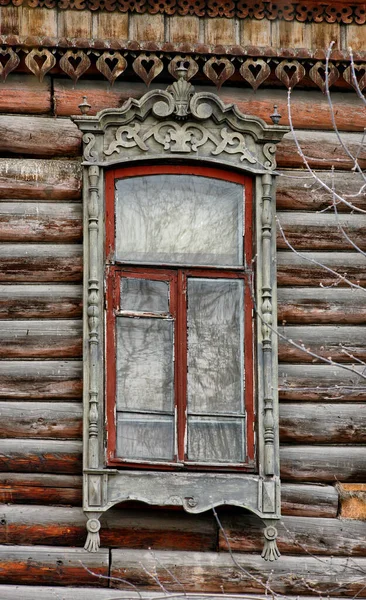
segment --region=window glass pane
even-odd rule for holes
[[[243,413],[243,398],[244,362],[243,358],[244,336],[243,326],[244,312],[244,280],[187,278],[187,298],[188,302],[187,317],[188,352],[188,412],[203,413]]]
[[[188,417],[188,459],[192,461],[203,462],[244,462],[244,418],[226,418]]]
[[[172,460],[174,457],[174,417],[163,415],[145,415],[129,413],[117,413],[117,456],[129,459]]]
[[[121,278],[121,310],[156,313],[169,313],[169,282],[134,278]]]
[[[171,411],[173,410],[174,385],[173,364],[173,321],[164,319],[117,317],[116,322],[117,352],[117,362],[116,366],[117,376],[117,409]]]
[[[244,215],[243,186],[232,182],[191,175],[164,174],[123,179],[116,181],[116,197],[115,201],[116,221],[116,260],[152,263],[199,265],[219,265],[238,266],[243,265],[243,225]]]

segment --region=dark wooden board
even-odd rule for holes
[[[346,482],[361,482],[365,481],[366,473],[366,465],[364,447],[346,446],[296,445],[294,446],[283,446],[280,450],[280,458],[281,478],[285,481],[333,483],[337,481]]]
[[[364,325],[366,321],[366,295],[363,289],[341,288],[330,288],[319,287],[315,288],[280,288],[278,291],[278,321],[281,326],[287,323],[302,324],[325,324]]]
[[[82,280],[82,245],[72,244],[4,244],[0,248],[0,282],[6,282],[33,283],[58,282],[62,283],[67,282],[76,282],[80,283]]]
[[[333,518],[337,517],[339,497],[335,487],[331,485],[320,484],[316,485],[309,484],[281,483],[281,509],[282,515]]]
[[[2,284],[0,287],[0,319],[39,319],[66,318],[73,319],[82,317],[82,286],[77,284],[34,285],[32,284]]]
[[[280,250],[277,254],[277,277],[279,286],[296,286],[313,287],[317,286],[350,287],[348,283],[342,277],[354,284],[363,287],[366,283],[366,258],[358,252],[301,252],[300,256],[290,249],[286,250]],[[326,269],[332,269],[333,273]]]
[[[319,402],[324,401],[330,402],[355,401],[365,401],[366,397],[366,380],[363,372],[364,368],[359,365],[336,366],[324,364],[279,364],[279,396],[281,400],[298,401],[315,401]]]
[[[0,412],[3,424],[0,433],[0,438],[59,439],[81,439],[82,435],[82,407],[80,402],[19,402],[10,401],[6,402],[0,402]]]
[[[82,392],[82,363],[78,361],[24,361],[0,361],[0,398],[5,399],[19,399],[30,400],[47,399],[58,400],[80,399]]]
[[[0,470],[6,472],[46,473],[80,475],[82,466],[82,443],[78,441],[44,440],[31,440],[25,439],[20,442],[19,439],[0,439]]]
[[[35,473],[0,473],[0,503],[56,505],[61,505],[82,506],[82,480],[81,476]]]
[[[0,358],[10,359],[15,358],[81,358],[82,354],[82,320],[27,320],[17,321],[13,321],[0,321]]]
[[[11,74],[7,78],[5,82],[2,82],[2,92],[0,95],[0,113],[34,114],[51,113],[51,79],[47,75],[41,83],[33,74]]]

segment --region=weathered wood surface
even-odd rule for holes
[[[10,158],[0,158],[0,199],[58,200],[72,200],[81,197],[81,160],[57,160]]]
[[[312,403],[307,404],[301,403],[282,403],[279,410],[280,436],[281,443],[290,442],[304,444],[308,443],[343,444],[355,444],[366,443],[366,406],[362,404],[324,403],[326,404]]]
[[[101,518],[101,543],[103,547],[145,548],[172,550],[215,550],[217,545],[217,527],[212,514],[195,516],[179,511],[168,511],[126,510],[110,509]],[[85,530],[86,518],[81,508],[33,506],[13,506],[0,507],[0,544],[10,544],[14,545],[35,544],[83,546],[86,534]]]
[[[308,211],[319,211],[327,209],[326,214],[334,213],[332,197],[332,193],[327,191],[307,170],[296,170],[286,169],[281,171],[280,175],[277,179],[276,194],[276,198],[277,210]],[[366,205],[366,191],[363,187],[363,177],[355,172],[339,172],[321,171],[317,170],[316,176],[331,189],[333,189],[348,202],[365,211]],[[337,212],[350,212],[351,208],[343,202],[337,202]]]
[[[32,283],[57,282],[80,282],[82,279],[82,245],[70,244],[4,244],[0,248],[0,281],[5,282],[28,282]]]
[[[366,321],[366,295],[364,289],[357,289],[337,288],[336,290],[319,287],[317,288],[290,288],[292,289],[280,288],[278,291],[278,322],[283,325],[287,323],[305,324],[324,324],[363,325]]]
[[[358,556],[365,556],[366,546],[366,523],[362,521],[287,516],[282,518],[277,527],[278,533],[277,543],[281,554],[310,554],[353,557]],[[222,529],[219,534],[219,550],[228,551],[228,546],[223,531],[229,540],[231,550],[235,552],[260,552],[262,544],[261,533],[263,529],[263,524],[259,518],[253,515],[247,515],[235,510],[235,514],[225,513],[219,516]],[[4,518],[7,520],[4,512]]]
[[[28,473],[0,473],[0,503],[6,503],[56,505],[62,505],[81,506],[82,502],[82,480],[81,476]]]
[[[0,438],[25,438],[48,439],[81,439],[82,435],[82,407],[80,403],[72,402],[19,402],[10,401],[6,402],[0,402],[0,412],[2,423],[0,434]]]
[[[360,361],[366,362],[366,327],[359,325],[355,327],[339,326],[278,326],[279,338],[279,362],[307,362],[311,363],[322,362],[313,355],[326,358],[330,358],[335,361],[353,363]]]
[[[277,254],[277,271],[278,285],[283,286],[304,286],[308,287],[320,285],[324,286],[337,285],[344,287],[348,285],[344,278],[354,284],[362,286],[366,285],[366,257],[358,252],[301,252],[301,257],[290,249],[288,250],[280,250]],[[333,272],[328,271],[325,267],[332,270]]]
[[[358,214],[347,215],[343,214],[338,215],[325,213],[309,213],[292,211],[290,212],[277,212],[277,247],[280,249],[288,249],[288,242],[297,250],[327,251],[328,250],[346,250],[351,251],[356,249],[365,250],[366,246],[366,215]],[[346,236],[350,239],[355,246],[353,246]]]
[[[82,363],[79,361],[38,361],[34,360],[26,361],[25,360],[19,361],[0,361],[0,398],[5,399],[16,399],[29,400],[48,399],[57,400],[80,399],[82,392]]]
[[[82,134],[76,125],[69,119],[56,119],[53,117],[48,117],[0,115],[0,153],[5,154],[19,154],[23,156],[36,156],[46,158],[65,156],[78,156],[81,152],[81,142]]]
[[[338,493],[334,487],[330,485],[320,484],[316,485],[306,484],[281,483],[281,511],[282,515],[309,517],[337,518],[338,510]]]
[[[42,440],[33,440],[23,439],[20,443],[20,439],[0,439],[0,470],[6,472],[46,473],[80,475],[82,466],[82,444],[80,441]]]
[[[284,446],[280,448],[281,472],[281,478],[288,481],[333,483],[337,480],[343,482],[361,482],[365,481],[366,473],[366,464],[363,447],[349,446],[296,445],[297,446]]]
[[[348,156],[338,140],[335,132],[296,130],[296,137],[303,153],[306,157],[311,168],[325,169],[333,167],[340,170],[351,170],[355,163]],[[300,168],[305,166],[304,161],[298,152],[292,134],[288,132],[278,146],[277,155],[277,163],[278,167],[295,168]],[[342,138],[343,142],[347,147],[353,157],[358,156],[358,163],[361,169],[366,168],[366,151],[362,147],[362,135],[358,133],[343,133]]]
[[[43,242],[57,243],[80,242],[82,238],[82,206],[79,202],[73,203],[17,202],[0,202],[0,239],[4,242]]]
[[[82,317],[82,286],[73,284],[37,285],[5,284],[0,286],[0,319],[37,319],[66,318],[73,319]]]
[[[17,321],[0,321],[0,358],[80,358],[82,355],[82,324],[81,320],[31,320]]]
[[[46,76],[41,83],[33,75],[27,75],[23,73],[18,75],[10,74],[7,78],[5,82],[2,82],[2,92],[0,95],[0,113],[14,113],[39,114],[51,112],[51,79]]]
[[[159,590],[159,581],[168,591],[207,592],[244,593],[264,593],[266,588],[281,594],[308,594],[310,590],[336,596],[353,596],[364,589],[364,574],[366,566],[366,558],[356,558],[350,567],[346,558],[311,557],[307,556],[285,556],[275,562],[266,562],[258,555],[235,553],[234,557],[239,567],[235,565],[232,557],[226,553],[170,552],[158,551],[154,553],[137,550],[112,550],[111,559],[111,576],[126,579],[141,589]],[[113,580],[111,586],[126,589],[124,585]]]
[[[300,401],[326,401],[330,402],[355,401],[365,401],[366,397],[366,381],[363,366],[355,365],[344,365],[353,370],[350,371],[343,367],[323,364],[279,364],[279,396],[281,400]]]
[[[107,577],[109,565],[109,550],[101,548],[97,553],[90,553],[79,548],[54,548],[50,546],[43,546],[33,547],[28,545],[19,547],[15,546],[0,546],[0,581],[9,584],[32,584],[36,583],[46,585],[89,585],[103,587],[108,587],[108,580],[99,578],[98,574]]]

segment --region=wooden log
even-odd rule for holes
[[[335,483],[335,481],[348,482],[361,482],[365,481],[366,473],[366,462],[364,458],[364,450],[362,447],[342,446],[313,446],[297,445],[295,446],[284,446],[280,449],[281,465],[281,479],[288,481],[311,482]]]
[[[288,289],[282,288],[278,290],[278,323],[284,325],[287,323],[299,323],[327,324],[360,325],[366,323],[366,295],[363,289],[350,289],[344,288],[330,289],[319,287],[317,288],[294,288]]]
[[[360,402],[366,400],[366,380],[364,374],[364,367],[348,365],[353,371],[337,366],[323,364],[317,365],[279,364],[279,396],[281,400],[298,401],[325,401],[329,402],[356,401]]]
[[[80,282],[82,279],[82,246],[70,244],[3,244],[0,249],[0,281],[5,282],[28,282],[32,283],[57,282]]]
[[[27,400],[50,399],[53,401],[59,400],[80,399],[82,392],[82,363],[79,361],[0,361],[0,398],[7,399],[22,399]]]
[[[0,473],[0,503],[4,503],[55,505],[61,505],[82,506],[82,479],[80,476],[18,473]]]
[[[279,551],[283,554],[310,554],[353,557],[358,556],[365,556],[366,544],[365,531],[366,525],[363,521],[285,516],[277,526],[278,536],[277,542]],[[253,515],[246,515],[238,511],[220,514],[219,518],[222,528],[219,533],[219,551],[229,551],[225,536],[229,539],[230,549],[235,552],[261,552],[263,523],[259,518]]]
[[[329,326],[279,326],[278,330],[279,334],[279,362],[290,363],[299,362],[316,363],[322,362],[320,358],[317,359],[316,356],[327,358],[331,357],[333,361],[345,363],[353,363],[361,361],[366,362],[366,327],[362,326]]]
[[[52,108],[51,101],[51,79],[46,76],[41,83],[32,75],[21,74],[10,74],[2,85],[2,93],[0,96],[0,113],[35,114],[50,113]]]
[[[333,486],[321,484],[316,485],[306,484],[281,483],[281,511],[283,515],[309,517],[337,518],[339,495]]]
[[[215,550],[217,542],[217,527],[212,514],[200,515],[190,515],[181,511],[170,512],[122,509],[111,509],[102,516],[100,533],[102,546],[109,547],[142,548],[173,550]],[[0,543],[16,545],[35,544],[84,546],[86,534],[86,518],[81,508],[33,506],[20,506],[15,505],[0,507]]]
[[[366,442],[366,412],[362,405],[350,403],[345,404],[293,403],[280,404],[280,437],[281,443],[291,442],[303,444],[310,443],[341,444],[357,444]]]
[[[109,550],[101,548],[97,553],[90,553],[79,548],[55,548],[48,546],[40,546],[36,547],[30,546],[1,546],[0,551],[0,559],[2,567],[0,571],[0,582],[10,584],[31,584],[35,582],[45,585],[89,585],[103,587],[108,587],[108,579],[101,579],[98,575],[107,577],[109,565]]]
[[[46,473],[80,475],[82,466],[82,443],[79,441],[43,440],[33,440],[23,439],[20,443],[19,439],[0,439],[0,471],[7,472]]]
[[[0,158],[0,199],[58,200],[72,200],[81,197],[81,165],[79,160],[68,160],[64,161],[58,160],[7,158]]]
[[[275,562],[264,562],[260,555],[244,554],[234,554],[235,563],[230,555],[226,553],[170,552],[158,551],[154,553],[137,550],[116,550],[111,553],[111,575],[116,578],[120,577],[136,585],[138,589],[159,590],[159,582],[168,592],[177,591],[208,593],[244,593],[264,593],[264,590],[281,594],[307,594],[310,588],[315,593],[322,592],[331,595],[353,596],[364,588],[364,574],[366,566],[366,559],[358,558],[353,561],[351,567],[347,558],[333,557],[285,556]],[[111,584],[113,588],[120,587],[126,589],[123,583],[112,580]]]
[[[301,257],[291,250],[286,251],[280,250],[277,254],[277,270],[278,284],[281,286],[337,286],[344,287],[348,285],[346,281],[342,280],[342,276],[352,283],[362,286],[366,285],[366,257],[358,252],[301,252]],[[329,271],[325,267],[331,269],[334,273]]]
[[[82,324],[81,320],[55,320],[51,321],[45,320],[40,320],[32,321],[29,320],[25,321],[0,321],[0,358],[14,359],[21,358],[80,358],[82,355]]]
[[[288,249],[287,241],[297,250],[325,251],[330,250],[337,250],[341,249],[351,251],[355,249],[347,238],[346,235],[359,250],[366,250],[366,215],[358,214],[339,214],[339,215],[324,213],[309,213],[290,211],[292,212],[277,212],[277,248],[282,249]]]
[[[31,116],[24,116],[0,115],[0,153],[5,154],[19,154],[23,156],[34,156],[48,158],[64,156],[78,156],[81,152],[81,141],[82,135],[76,124],[69,119],[60,119]]]
[[[73,284],[45,285],[17,285],[5,284],[0,286],[0,319],[35,319],[66,318],[73,319],[82,317],[82,286]]]
[[[328,209],[328,213],[334,212],[333,205],[332,193],[327,191],[307,170],[289,170],[287,169],[282,171],[277,179],[276,196],[277,210],[306,211],[318,211]],[[329,187],[327,188],[333,189],[348,202],[363,210],[366,210],[366,192],[363,188],[364,179],[357,172],[317,171],[316,174],[319,179]],[[350,212],[351,209],[344,202],[337,202],[337,212]]]
[[[350,159],[341,145],[337,137],[335,132],[297,130],[296,137],[303,153],[306,157],[310,166],[314,169],[328,169],[334,167],[335,169],[351,171],[355,164],[354,160]],[[279,168],[305,168],[304,159],[298,153],[292,133],[287,133],[278,146],[277,153],[277,164]],[[366,165],[366,154],[364,149],[362,149],[362,136],[358,133],[343,133],[342,138],[343,142],[346,146],[353,157],[358,157],[358,163],[361,169],[365,169]]]
[[[48,242],[53,243],[80,242],[82,238],[82,207],[79,202],[71,203],[18,202],[0,202],[0,237],[3,242]]]
[[[12,402],[0,402],[0,412],[3,424],[0,433],[0,438],[21,438],[54,439],[81,439],[82,435],[82,407],[80,403],[72,402]]]

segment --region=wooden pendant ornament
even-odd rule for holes
[[[187,69],[186,76],[187,82],[195,76],[199,69],[197,62],[193,58],[189,56],[185,56],[177,55],[172,59],[168,65],[168,70],[171,75],[177,79],[179,78],[177,71],[178,67],[182,65]]]
[[[366,86],[366,63],[361,64],[354,64],[355,74],[357,82],[358,87],[361,93]],[[348,66],[343,73],[343,77],[347,83],[348,83],[356,89],[356,86],[353,78],[351,66]],[[360,74],[360,77],[356,76]]]
[[[240,66],[240,73],[242,76],[252,87],[255,90],[270,76],[271,70],[268,64],[262,59],[248,59]]]
[[[283,60],[276,68],[275,73],[278,78],[288,89],[291,88],[291,89],[304,78],[306,72],[304,67],[296,60]]]
[[[163,63],[157,56],[153,54],[149,55],[145,54],[140,54],[134,61],[132,65],[133,69],[138,76],[143,80],[145,84],[149,87],[150,83],[156,78],[163,69]]]
[[[226,58],[222,58],[212,57],[204,64],[203,69],[204,74],[215,84],[218,89],[220,89],[224,82],[230,78],[235,72],[235,68],[230,60]],[[217,69],[213,68],[216,64]]]
[[[28,69],[38,78],[39,82],[42,82],[45,75],[49,71],[54,67],[56,63],[56,59],[54,55],[48,50],[44,48],[43,50],[38,49],[34,49],[27,55],[25,59],[25,63]],[[37,62],[36,58],[41,59]]]
[[[60,60],[60,66],[67,75],[72,79],[75,84],[82,75],[87,71],[91,64],[89,57],[81,50],[77,51],[69,50],[64,54]],[[75,65],[73,65],[71,61],[73,61]]]
[[[317,84],[324,94],[326,91],[326,78],[325,80],[326,65],[320,61],[319,61],[310,69],[309,74],[310,78]],[[332,63],[328,63],[328,89],[339,79],[340,74],[336,66]]]
[[[112,86],[117,78],[124,72],[127,67],[127,62],[125,58],[118,52],[105,52],[97,59],[96,64],[97,69],[104,75]]]
[[[15,53],[13,49],[9,48],[4,49],[0,48],[0,54],[3,56],[9,56],[8,60],[3,65],[0,60],[0,76],[3,82],[5,82],[7,77],[18,65],[20,61],[19,56]]]

